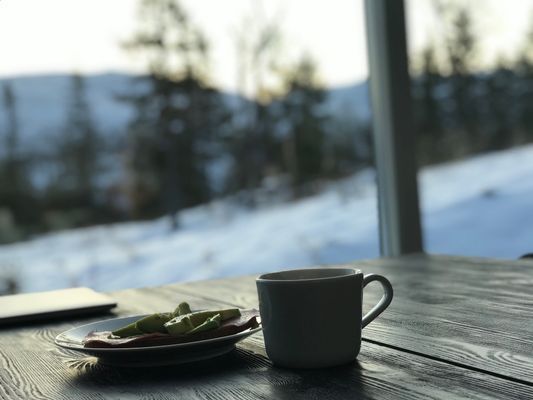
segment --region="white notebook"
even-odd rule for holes
[[[64,289],[52,291],[0,296],[0,326],[14,323],[55,318],[76,316],[84,314],[100,312],[109,310],[117,305],[116,301],[112,298],[88,288],[81,287],[79,288]]]

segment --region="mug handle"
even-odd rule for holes
[[[380,300],[362,319],[362,329],[366,326],[371,322],[385,310],[390,304],[392,300],[393,296],[393,289],[388,279],[380,275],[374,274],[369,274],[364,276],[363,281],[363,289],[368,284],[374,281],[378,281],[383,286],[384,294]]]

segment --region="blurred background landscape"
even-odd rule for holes
[[[307,3],[303,1],[237,1],[222,5],[212,1],[147,0],[82,3],[53,0],[38,6],[30,17],[22,5],[6,0],[0,4],[0,41],[3,50],[0,74],[0,294],[83,285],[105,290],[341,262],[379,256],[377,212],[362,0]],[[533,1],[484,2],[411,0],[406,3],[417,148],[425,241],[428,252],[510,258],[532,251],[533,142]]]

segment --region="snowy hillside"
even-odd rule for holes
[[[333,184],[321,194],[298,202],[288,203],[251,212],[232,206],[227,200],[185,211],[181,214],[182,228],[172,233],[165,219],[142,223],[130,223],[76,230],[47,235],[27,242],[0,247],[0,272],[14,271],[24,291],[42,290],[75,285],[84,285],[103,290],[162,284],[176,281],[201,279],[262,272],[310,265],[339,263],[378,256],[376,190],[372,171],[366,171],[344,181]],[[460,162],[424,169],[420,175],[426,242],[429,252],[515,259],[524,253],[533,251],[533,145],[474,158]]]

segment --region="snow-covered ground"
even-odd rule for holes
[[[320,194],[300,201],[281,204],[253,211],[244,210],[225,200],[181,212],[181,229],[171,232],[166,218],[149,222],[120,224],[68,231],[46,235],[30,241],[0,247],[0,273],[14,273],[24,292],[80,285],[106,290],[262,272],[310,265],[339,263],[378,256],[376,190],[373,171],[369,170],[331,185]],[[533,145],[477,157],[459,162],[423,169],[419,178],[421,190],[426,248],[429,252],[514,259],[524,253],[533,251]]]

